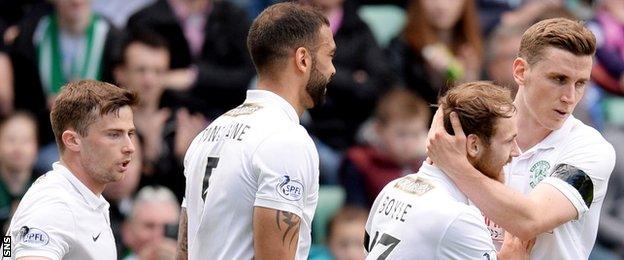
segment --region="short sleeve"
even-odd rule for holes
[[[75,235],[74,234],[74,217],[67,205],[61,202],[54,202],[47,205],[39,203],[34,210],[29,210],[29,212],[14,219],[8,232],[12,238],[13,250],[12,257],[37,256],[47,257],[53,259],[62,259],[69,251]]]
[[[483,216],[475,209],[460,213],[454,221],[450,224],[445,233],[440,244],[437,255],[439,259],[468,259],[493,260],[497,258],[496,252],[491,239],[488,229],[486,228]]]
[[[585,173],[591,181],[593,187],[591,202],[602,202],[606,194],[608,182],[610,176],[615,166],[615,152],[612,145],[605,141],[601,137],[601,142],[597,142],[595,137],[582,140],[570,140],[572,144],[565,149],[562,153],[562,157],[558,160],[556,167],[561,164],[566,164],[577,168]],[[579,218],[587,212],[592,203],[587,204],[583,201],[589,194],[581,194],[583,191],[572,185],[562,178],[552,177],[545,178],[542,182],[551,185],[556,188],[574,205],[577,210]]]
[[[294,129],[290,132],[283,131],[270,136],[262,142],[252,156],[253,169],[257,174],[258,186],[254,206],[258,206],[291,212],[301,217],[309,196],[319,195],[315,190],[318,186],[318,155],[312,141],[305,132]]]

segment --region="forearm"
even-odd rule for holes
[[[528,240],[540,233],[546,231],[539,223],[540,219],[537,205],[527,196],[519,192],[509,188],[497,181],[489,178],[478,171],[466,161],[461,163],[455,163],[447,165],[448,167],[441,167],[459,188],[482,212],[482,213],[509,232],[524,240]]]
[[[294,259],[298,245],[300,222],[300,218],[296,215],[290,212],[260,207],[254,207],[253,225],[254,247],[255,259],[259,260],[270,259]]]
[[[178,234],[178,240],[176,258],[178,260],[184,260],[188,259],[188,219],[186,209],[185,207],[182,207],[180,215],[179,229]]]

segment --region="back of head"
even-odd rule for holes
[[[300,47],[305,47],[313,53],[315,52],[315,45],[318,40],[319,32],[322,26],[329,26],[329,22],[325,16],[320,12],[310,7],[303,6],[295,3],[286,2],[273,5],[264,10],[253,22],[249,31],[247,42],[247,46],[255,66],[259,74],[269,73],[274,70],[279,69],[276,65],[283,64],[286,57]]]
[[[454,134],[449,115],[452,112],[456,112],[459,118],[463,130],[466,135],[474,134],[483,140],[488,144],[490,139],[495,133],[495,126],[498,118],[510,118],[516,110],[509,90],[503,87],[484,81],[461,84],[451,89],[440,99],[439,104],[443,108],[444,116],[444,124],[447,132]]]
[[[541,21],[535,24],[525,31],[522,38],[519,53],[519,57],[525,59],[529,64],[533,64],[540,60],[546,48],[552,47],[567,51],[578,56],[583,56],[594,55],[596,48],[596,39],[592,32],[580,22],[571,20],[564,18],[554,18]]]
[[[61,152],[64,151],[64,145],[61,139],[61,135],[65,130],[72,129],[81,135],[86,136],[88,131],[88,127],[99,118],[110,113],[117,113],[119,109],[125,106],[133,106],[137,104],[138,100],[136,94],[108,83],[92,80],[81,80],[66,84],[56,98],[50,114],[50,119],[55,138]]]

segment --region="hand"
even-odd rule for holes
[[[170,118],[171,112],[169,109],[164,108],[159,110],[151,112],[138,112],[135,114],[134,121],[137,131],[143,136],[143,157],[148,162],[153,162],[157,160],[161,153],[163,138],[163,132],[166,121]]]
[[[176,130],[174,144],[174,153],[177,158],[182,160],[186,151],[195,137],[200,131],[204,129],[208,122],[201,114],[191,115],[186,108],[182,108],[177,111],[176,116]]]
[[[197,76],[197,70],[193,68],[189,68],[185,69],[178,69],[172,70],[165,74],[163,78],[164,84],[168,89],[177,90],[188,90],[193,84],[196,80]]]
[[[439,73],[445,73],[447,69],[450,65],[453,59],[452,55],[445,45],[439,43],[437,44],[432,44],[425,46],[422,50],[422,55],[429,66]]]
[[[529,260],[531,252],[536,240],[536,237],[528,241],[523,241],[517,237],[513,236],[510,232],[505,232],[505,237],[501,248],[498,254],[498,258],[502,260],[507,260],[511,259],[518,260]]]
[[[431,127],[429,131],[426,143],[426,148],[427,154],[433,163],[448,174],[450,174],[449,167],[456,166],[462,160],[467,163],[466,138],[456,113],[451,111],[450,120],[454,129],[455,135],[451,135],[445,130],[444,123],[443,108],[439,107],[434,116]]]
[[[143,260],[168,260],[175,259],[176,255],[176,243],[173,239],[166,238],[160,241],[151,243],[143,247],[143,248],[138,254],[138,259]]]

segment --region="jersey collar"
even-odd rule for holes
[[[536,145],[527,151],[526,153],[529,154],[539,150],[545,150],[555,148],[557,144],[567,137],[571,132],[574,126],[577,119],[570,115],[566,120],[562,126],[562,127],[556,130],[552,131],[549,135]]]
[[[101,195],[97,196],[89,189],[72,173],[63,165],[59,162],[55,162],[53,165],[53,170],[60,173],[65,179],[67,179],[89,205],[94,209],[98,209],[103,207],[108,209],[109,205],[108,202]]]
[[[444,185],[449,194],[455,199],[463,203],[468,204],[468,200],[467,198],[447,175],[437,167],[429,164],[424,161],[418,173],[418,174],[422,174],[429,177],[437,180]]]
[[[266,90],[254,90],[247,90],[247,98],[244,103],[260,102],[264,101],[272,103],[278,105],[288,116],[291,121],[299,124],[299,118],[294,107],[283,98],[273,92]]]

